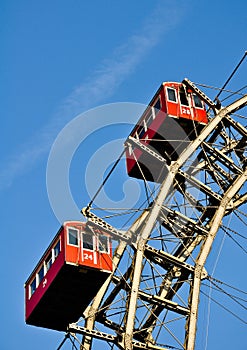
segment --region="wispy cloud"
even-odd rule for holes
[[[159,4],[145,21],[140,31],[132,35],[126,42],[115,49],[110,58],[104,60],[99,67],[82,85],[75,89],[65,102],[64,107],[71,111],[74,107],[76,114],[86,107],[91,107],[91,101],[98,103],[113,95],[116,90],[127,77],[136,69],[138,65],[147,55],[160,41],[166,33],[176,26],[181,16],[181,11],[177,5],[176,1],[162,1]]]
[[[11,156],[0,173],[0,191],[10,186],[16,177],[31,169],[38,160],[43,156],[47,154],[58,132],[67,122],[80,113],[98,104],[107,102],[107,98],[111,97],[119,86],[135,71],[140,63],[168,32],[176,26],[180,19],[183,12],[181,8],[181,2],[173,1],[160,1],[154,10],[144,22],[142,27],[139,31],[128,38],[125,43],[116,48],[109,58],[104,60],[99,66],[82,84],[75,88],[58,109],[57,113],[51,117],[49,122],[43,128],[39,133],[29,140],[28,144],[22,146],[22,151],[18,151],[15,155]]]

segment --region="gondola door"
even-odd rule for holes
[[[188,97],[187,93],[183,85],[181,85],[179,89],[180,110],[180,117],[188,119],[192,119],[191,101],[190,100]]]
[[[97,239],[95,235],[90,232],[89,233],[83,232],[81,233],[82,237],[81,242],[82,261],[83,265],[85,265],[91,267],[96,267],[98,266],[97,247]]]

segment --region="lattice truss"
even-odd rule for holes
[[[93,207],[83,211],[90,225],[95,225],[110,233],[119,242],[115,250],[113,261],[114,270],[100,290],[91,304],[85,311],[79,322],[69,326],[69,332],[83,334],[81,349],[91,350],[93,338],[104,341],[101,348],[140,349],[194,349],[200,291],[202,283],[211,279],[205,268],[205,264],[217,232],[224,230],[230,235],[234,230],[227,228],[224,220],[232,213],[241,216],[240,206],[247,201],[245,182],[247,174],[246,166],[247,162],[246,151],[247,130],[244,125],[245,118],[238,111],[244,112],[247,101],[247,94],[224,107],[215,104],[192,83],[186,79],[186,84],[208,104],[209,123],[199,132],[195,130],[195,139],[191,141],[185,140],[186,145],[178,152],[177,158],[169,164],[163,155],[152,150],[152,157],[159,159],[163,168],[166,169],[162,184],[153,184],[144,180],[149,200],[138,211],[133,209],[127,212],[132,219],[127,230],[120,230],[111,225],[109,220],[100,218],[93,213]],[[126,141],[127,147],[139,147],[146,153],[149,146],[142,140],[131,140]]]

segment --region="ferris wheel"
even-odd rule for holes
[[[234,240],[244,250],[235,237],[241,237],[241,231],[237,225],[245,225],[246,214],[242,208],[247,200],[245,183],[247,178],[246,159],[247,130],[243,122],[246,117],[242,113],[247,105],[247,95],[240,91],[236,94],[231,94],[227,101],[212,100],[197,85],[185,78],[182,83],[169,82],[163,83],[127,139],[122,153],[126,156],[127,171],[130,177],[138,178],[145,191],[145,200],[137,207],[118,210],[106,208],[98,214],[100,208],[95,207],[93,199],[82,211],[86,221],[87,229],[96,237],[84,246],[89,261],[85,264],[85,255],[81,265],[87,266],[89,270],[100,266],[105,275],[92,291],[92,297],[85,302],[79,318],[67,325],[66,336],[59,346],[59,350],[68,338],[81,350],[94,350],[94,344],[100,343],[100,349],[151,349],[156,350],[173,349],[196,350],[196,337],[200,312],[200,299],[212,287],[228,296],[246,311],[244,304],[241,299],[242,290],[235,288],[233,294],[226,289],[230,286],[215,278],[212,272],[207,270],[206,265],[207,259],[218,235],[226,235]],[[68,227],[72,228],[70,245],[79,246],[78,239],[79,225],[72,222]],[[115,226],[115,216],[122,217],[121,225]],[[90,249],[96,249],[98,255],[89,254]],[[56,239],[51,249],[59,246]],[[53,263],[61,250],[61,246],[55,255]],[[106,259],[109,265],[101,267]],[[112,242],[117,243],[112,251]],[[245,322],[240,315],[240,322]],[[38,288],[37,280],[34,288]]]

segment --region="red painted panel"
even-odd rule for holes
[[[156,116],[155,118],[150,125],[149,125],[147,130],[142,137],[141,143],[142,142],[145,144],[149,144],[150,142],[157,132],[162,124],[163,124],[167,116],[168,115],[161,110]],[[136,159],[138,160],[141,156],[144,153],[138,148],[134,148],[133,152],[131,155],[127,147],[126,152],[127,170],[129,174],[133,168],[136,164]],[[145,137],[147,137],[147,140],[145,140]]]
[[[85,231],[89,232],[86,227],[86,223],[71,222],[67,224],[66,223],[64,233],[66,245],[65,250],[65,261],[78,265],[93,268],[106,270],[111,271],[112,269],[112,249],[110,243],[110,250],[109,254],[103,253],[99,251],[97,247],[98,245],[96,236],[92,239],[94,239],[95,249],[93,250],[83,248],[83,235]],[[69,244],[68,240],[68,236],[67,232],[70,227],[75,228],[79,230],[79,237],[80,237],[78,246],[73,246]],[[109,236],[103,232],[99,231],[100,230],[95,230],[95,234],[103,234]],[[102,255],[105,255],[104,259],[107,263],[102,264]]]
[[[29,319],[28,318],[32,312],[46,292],[52,283],[58,273],[64,264],[64,250],[61,250],[61,251],[48,271],[45,275],[43,279],[30,298],[29,297],[29,284],[27,284],[25,289],[26,309],[26,319]],[[38,271],[39,267],[35,270]],[[36,272],[32,275],[35,276]],[[44,257],[43,262],[45,259]]]
[[[167,106],[166,101],[164,88],[164,84],[163,83],[159,93],[161,102],[161,111],[165,113],[167,113]]]
[[[31,325],[62,331],[66,331],[69,323],[76,322],[82,315],[84,311],[108,276],[108,272],[101,271],[97,269],[90,269],[82,268],[79,266],[64,264],[56,276],[54,280],[35,308],[26,322]]]
[[[77,222],[67,222],[69,223],[65,223],[64,228],[65,248],[65,258],[66,262],[72,263],[77,265],[81,265],[82,263],[81,251],[80,246],[79,247],[75,246],[69,244],[68,239],[68,229],[71,228],[76,228],[79,232],[79,237],[81,233],[81,232],[85,230],[85,223]],[[80,243],[80,239],[79,241],[79,245]]]
[[[105,253],[100,253],[100,265],[101,269],[109,271],[113,270],[112,269],[112,259],[110,255]]]
[[[94,268],[96,268],[100,269],[98,254],[96,251],[94,251],[86,249],[82,249],[82,259],[81,261],[82,265]]]
[[[205,109],[203,109],[195,108],[194,106],[193,111],[193,120],[194,120],[200,123],[206,124],[208,123],[208,119],[207,114]]]
[[[81,263],[80,253],[80,249],[78,249],[78,247],[66,244],[66,262],[72,263],[78,265]]]
[[[166,102],[167,108],[167,114],[175,117],[179,117],[180,115],[180,107],[178,103],[168,101]]]
[[[208,121],[205,107],[203,102],[203,108],[195,107],[192,91],[187,91],[182,83],[169,82],[165,82],[159,89],[151,101],[149,106],[153,106],[157,100],[157,97],[160,96],[161,106],[161,112],[157,114],[153,122],[149,125],[147,125],[148,129],[144,134],[142,130],[141,138],[139,134],[140,143],[141,142],[147,145],[151,143],[155,148],[158,147],[157,152],[162,151],[162,147],[155,141],[154,143],[152,139],[162,139],[161,130],[170,130],[166,128],[166,118],[172,118],[178,122],[177,127],[182,127],[185,133],[192,139],[197,134],[192,132],[196,127],[198,133]],[[152,174],[159,173],[159,166],[156,161],[137,147],[133,147],[132,154],[127,146],[126,151],[126,162],[128,175],[142,179],[142,172],[144,172],[147,179],[152,181]],[[150,107],[145,110],[145,111],[130,135],[136,138],[136,134],[140,129],[139,125],[143,125],[143,121],[146,120]],[[168,101],[167,88],[169,87],[175,90],[177,101]],[[188,106],[180,104],[180,98],[183,98],[182,102],[186,103],[186,96],[188,101]],[[167,151],[168,155],[173,151],[171,147],[165,150]],[[171,130],[171,135],[174,134],[175,130]],[[168,123],[169,127],[171,127],[172,123]],[[138,160],[139,165],[136,164]]]
[[[93,298],[102,284],[108,276],[109,272],[112,271],[112,248],[110,242],[109,253],[101,252],[97,249],[94,251],[86,249],[82,250],[82,241],[79,239],[79,247],[68,245],[68,239],[67,228],[69,227],[78,229],[81,236],[85,231],[94,233],[87,228],[85,223],[77,222],[66,222],[57,234],[27,281],[25,286],[26,322],[32,325],[65,331],[69,322],[75,322],[82,313],[82,311]],[[29,291],[30,285],[40,268],[48,260],[53,249],[53,263],[50,265],[41,282],[29,298]],[[56,256],[54,248],[59,238],[61,242],[60,249],[60,253]],[[95,243],[95,247],[98,247],[97,237],[102,232],[96,229],[94,239]],[[105,233],[104,236],[109,236]]]

